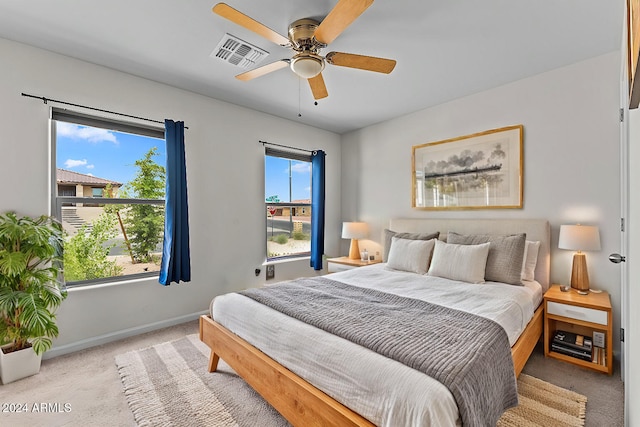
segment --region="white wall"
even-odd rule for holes
[[[186,320],[207,309],[212,298],[221,293],[259,285],[264,282],[265,236],[266,222],[263,203],[264,151],[258,141],[263,140],[310,149],[325,149],[327,173],[326,253],[338,253],[340,220],[340,135],[247,109],[91,64],[5,40],[0,38],[0,124],[3,130],[0,140],[0,183],[0,212],[11,210],[30,215],[49,213],[49,179],[48,106],[37,100],[22,97],[21,92],[77,103],[149,118],[183,120],[189,128],[186,132],[187,177],[189,186],[192,280],[189,284],[164,287],[152,280],[72,290],[58,312],[60,334],[49,356],[151,328]],[[276,265],[276,280],[314,274],[307,260]],[[261,277],[255,277],[254,268],[262,268]]]
[[[393,217],[435,218],[450,217],[509,218],[548,218],[552,227],[552,265],[551,278],[553,282],[567,283],[570,278],[572,252],[557,249],[559,226],[578,222],[600,226],[602,251],[587,253],[591,286],[610,291],[614,312],[614,342],[618,342],[620,298],[620,269],[606,259],[610,253],[619,251],[620,244],[619,143],[619,75],[620,53],[614,52],[599,57],[519,81],[343,135],[342,160],[342,220],[363,220],[371,225],[371,241],[361,243],[361,248],[369,246],[369,252],[378,251],[381,232]],[[516,124],[524,124],[524,209],[457,211],[426,211],[411,208],[411,147],[416,145],[460,136]]]
[[[341,220],[363,220],[371,223],[371,241],[361,243],[373,253],[378,250],[379,235],[391,217],[547,217],[552,225],[552,243],[555,247],[560,224],[579,222],[599,225],[603,250],[587,254],[592,285],[610,291],[614,308],[614,341],[618,340],[620,296],[618,268],[607,261],[608,254],[619,249],[619,206],[618,157],[619,53],[613,53],[431,108],[341,136],[70,58],[0,39],[0,122],[5,130],[0,138],[0,180],[5,183],[0,190],[0,212],[11,210],[33,215],[49,212],[48,105],[19,95],[25,92],[152,118],[183,120],[190,129],[186,132],[192,256],[192,283],[162,287],[153,280],[73,290],[58,312],[60,334],[51,355],[191,317],[205,309],[214,295],[264,283],[264,272],[256,279],[254,272],[264,261],[262,210],[263,152],[258,139],[327,151],[327,207],[326,254],[333,256],[346,253],[348,242],[340,240]],[[438,212],[411,209],[411,146],[519,123],[524,124],[524,209],[504,210]],[[570,273],[571,253],[553,249],[552,280],[567,283]],[[314,274],[306,260],[276,266],[276,280]]]

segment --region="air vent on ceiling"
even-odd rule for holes
[[[262,61],[269,53],[266,51],[229,34],[225,34],[223,38],[211,55],[212,57],[216,57],[224,61],[245,69],[250,68]]]

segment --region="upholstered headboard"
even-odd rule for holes
[[[440,231],[440,239],[446,240],[447,231],[453,231],[463,234],[505,234],[526,233],[527,240],[540,241],[540,245],[535,273],[535,278],[542,286],[544,291],[548,290],[550,279],[550,225],[547,220],[535,219],[390,219],[389,229],[399,232],[423,233]]]

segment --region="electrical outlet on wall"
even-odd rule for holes
[[[275,276],[275,266],[274,264],[270,264],[266,266],[266,280],[269,280],[274,278]]]

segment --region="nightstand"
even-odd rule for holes
[[[553,284],[544,295],[544,348],[545,356],[551,357],[611,375],[613,371],[613,365],[612,309],[609,294],[604,291],[597,293],[591,292],[587,295],[579,295],[574,288],[566,292],[562,292],[559,285]],[[555,351],[552,347],[553,336],[557,330],[578,334],[592,339],[593,345],[593,352],[591,356],[591,361],[585,360]],[[594,332],[604,334],[604,348],[595,346],[598,340],[594,339]]]
[[[331,273],[348,270],[369,265],[377,264],[383,262],[380,260],[366,261],[362,261],[359,259],[352,259],[348,257],[340,257],[336,258],[331,258],[327,259],[327,264],[328,272]]]

